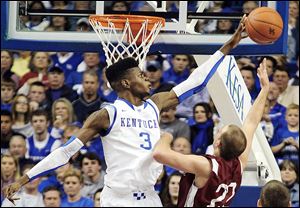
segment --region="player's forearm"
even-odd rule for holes
[[[224,44],[219,50],[225,55],[228,55],[231,50],[233,49],[234,45],[232,38]]]
[[[179,102],[181,102],[185,99],[200,91],[206,86],[208,82],[216,71],[224,58],[224,54],[220,51],[217,51],[205,62],[194,70],[192,74],[183,82],[174,87],[173,90],[178,98]]]
[[[78,139],[74,137],[73,137],[63,146],[57,149],[52,152],[45,158],[37,164],[30,170],[25,174],[28,176],[29,180],[32,180],[53,170],[66,164],[74,154],[80,150],[83,145],[83,143]]]
[[[244,122],[244,128],[247,128],[248,131],[255,131],[255,130],[260,122],[263,115],[265,103],[267,98],[268,92],[269,91],[268,88],[262,88],[260,92],[254,103],[250,109]]]
[[[155,160],[161,163],[165,164],[166,160],[168,157],[169,152],[171,152],[171,145],[173,138],[170,134],[166,133],[162,135],[161,138],[156,145],[153,152],[153,156]]]

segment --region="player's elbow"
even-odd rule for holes
[[[155,149],[153,153],[153,157],[157,162],[162,163],[165,161],[166,155],[164,152],[159,150]]]

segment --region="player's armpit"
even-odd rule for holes
[[[81,140],[84,144],[90,140],[97,134],[104,130],[107,130],[109,127],[110,122],[108,113],[106,109],[104,108],[100,110],[93,113],[88,117],[84,123],[83,127],[76,133],[75,137],[76,137]]]

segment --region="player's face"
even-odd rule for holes
[[[220,129],[219,130],[214,139],[213,145],[214,151],[215,156],[218,156],[218,151],[216,151],[219,147],[220,143],[221,135],[228,130],[229,126],[227,125],[222,128]]]
[[[151,84],[148,78],[143,71],[142,71],[137,67],[130,71],[130,79],[129,77],[130,85],[130,89],[133,94],[138,97],[142,99],[150,95],[151,85]]]

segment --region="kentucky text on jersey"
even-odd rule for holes
[[[147,128],[151,129],[154,128],[158,128],[158,125],[156,120],[145,120],[133,118],[127,118],[121,117],[121,127],[126,127],[143,128]]]

